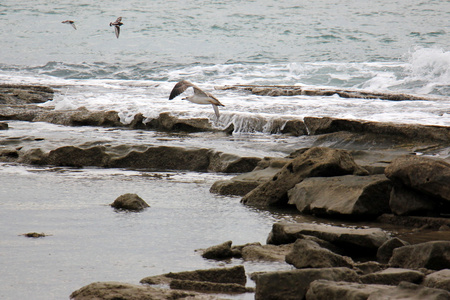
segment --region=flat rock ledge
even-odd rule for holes
[[[293,86],[283,85],[233,85],[231,86],[217,86],[216,89],[221,90],[239,90],[248,91],[253,94],[267,96],[295,96],[299,95],[314,96],[332,96],[337,95],[343,98],[353,98],[376,99],[396,101],[409,100],[429,100],[430,97],[401,93],[390,93],[376,92],[352,89],[321,88],[317,88],[297,85]]]
[[[142,285],[116,282],[95,282],[81,288],[73,292],[69,298],[76,300],[99,299],[107,299],[111,300],[120,299],[187,299],[221,299],[216,294],[235,294],[250,293],[255,292],[253,288],[245,286],[247,280],[244,267],[241,265],[235,267],[225,268],[219,268],[171,273],[143,278],[140,282]]]
[[[11,162],[15,162],[34,165],[48,165],[74,167],[89,167],[144,169],[148,169],[161,171],[170,170],[182,170],[204,172],[239,173],[249,172],[255,168],[261,158],[255,157],[242,157],[237,155],[225,153],[203,148],[190,148],[166,146],[156,146],[156,147],[125,145],[114,146],[90,145],[84,145],[82,146],[64,146],[45,152],[39,148],[35,148],[27,150],[8,149],[0,150],[0,161]]]

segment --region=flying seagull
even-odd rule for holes
[[[70,20],[64,20],[66,21],[62,21],[62,23],[71,25],[75,30],[77,29],[75,25],[74,21]]]
[[[224,106],[219,100],[209,93],[202,90],[190,82],[185,80],[182,80],[177,83],[172,90],[169,97],[169,101],[173,99],[184,92],[189,88],[192,87],[194,91],[193,95],[181,99],[187,100],[193,103],[200,104],[211,104],[218,119],[220,115],[217,106]]]
[[[115,34],[117,38],[119,38],[120,30],[120,26],[124,24],[120,21],[122,21],[122,17],[118,17],[115,22],[110,22],[110,26],[114,26],[115,28]]]

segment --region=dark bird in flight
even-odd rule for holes
[[[71,20],[64,20],[66,21],[62,21],[62,23],[71,25],[75,30],[77,29],[75,25],[75,22]]]
[[[120,30],[120,26],[121,26],[124,24],[120,21],[122,21],[122,17],[118,17],[115,22],[110,22],[110,26],[114,26],[115,30],[115,34],[117,38],[119,38]]]

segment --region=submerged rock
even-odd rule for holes
[[[150,207],[145,201],[136,194],[128,193],[118,197],[111,205],[114,208],[120,210],[136,211],[140,211],[148,207]]]
[[[245,204],[263,207],[272,206],[281,206],[288,204],[288,191],[298,183],[308,177],[321,177],[336,176],[350,174],[367,174],[367,171],[356,165],[349,153],[345,151],[326,148],[315,147],[306,151],[301,155],[295,158],[289,163],[284,166],[270,181],[260,185],[242,198],[241,202]]]

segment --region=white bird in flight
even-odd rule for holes
[[[172,90],[169,97],[169,101],[173,99],[184,92],[189,88],[192,87],[194,91],[193,95],[181,99],[187,100],[193,103],[200,104],[211,104],[218,119],[220,115],[219,113],[218,106],[225,106],[216,98],[211,94],[202,90],[190,82],[185,80],[182,80],[177,83]]]

